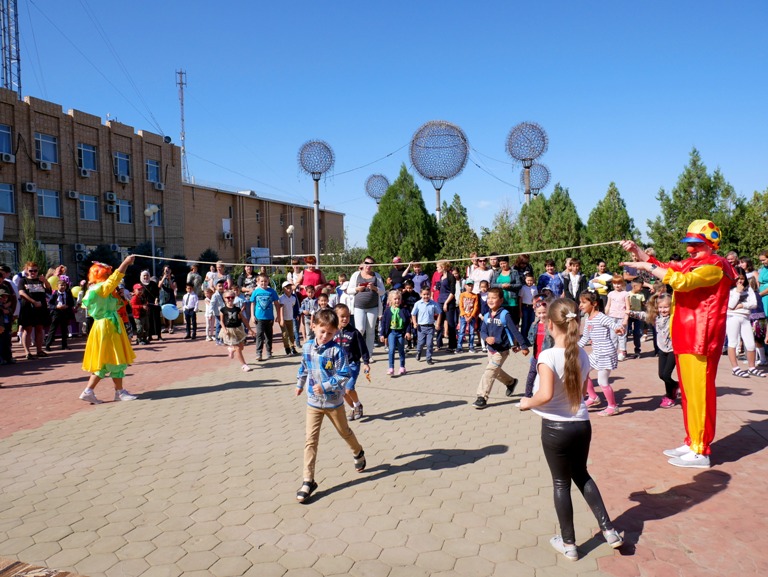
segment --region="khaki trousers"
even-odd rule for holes
[[[502,365],[510,354],[510,350],[492,353],[489,349],[488,354],[489,362],[483,374],[477,390],[477,396],[485,398],[487,400],[489,397],[495,380],[499,380],[506,385],[512,382],[513,378],[502,369]]]
[[[345,405],[333,409],[320,409],[308,406],[306,417],[306,441],[304,453],[304,463],[303,480],[308,481],[315,479],[315,469],[321,426],[324,417],[328,417],[341,437],[348,444],[355,457],[363,450],[354,433],[349,426],[345,412]]]
[[[286,352],[290,352],[291,348],[295,348],[295,342],[293,322],[292,320],[288,321],[284,321],[281,330],[282,334],[283,342]]]

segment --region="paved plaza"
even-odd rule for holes
[[[681,409],[657,409],[663,387],[656,374],[656,358],[648,357],[621,363],[613,381],[623,412],[611,418],[594,415],[590,470],[626,543],[618,552],[607,546],[580,494],[574,497],[577,540],[582,559],[573,564],[551,550],[548,541],[557,531],[550,476],[539,444],[539,417],[519,411],[498,384],[487,409],[479,412],[470,406],[485,363],[482,355],[438,355],[432,368],[409,357],[407,375],[390,379],[383,349],[376,349],[371,382],[358,387],[366,416],[352,425],[365,449],[368,469],[356,474],[349,450],[327,421],[322,431],[317,474],[318,490],[305,505],[294,500],[301,481],[305,400],[294,395],[297,360],[279,356],[256,367],[253,344],[245,351],[256,370],[246,374],[213,343],[183,341],[178,332],[159,345],[139,348],[137,363],[129,371],[126,388],[141,395],[137,401],[90,406],[76,399],[87,381],[79,366],[84,342],[74,340],[75,350],[55,353],[46,361],[25,361],[0,368],[0,556],[95,577],[355,576],[360,577],[446,576],[739,576],[768,574],[768,549],[760,545],[768,515],[768,458],[768,379],[732,377],[725,357],[720,367],[718,428],[711,470],[687,470],[669,466],[660,451],[682,444]],[[524,380],[529,360],[513,354],[509,372]],[[111,399],[111,381],[96,388],[100,398]]]

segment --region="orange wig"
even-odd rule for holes
[[[108,265],[98,262],[94,262],[92,266],[90,267],[88,275],[88,280],[91,284],[105,281],[112,273],[112,267]]]

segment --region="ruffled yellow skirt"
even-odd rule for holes
[[[82,366],[83,370],[90,373],[98,372],[106,365],[129,365],[135,360],[136,356],[132,348],[124,327],[118,332],[113,322],[108,319],[101,319],[95,321],[89,333]]]

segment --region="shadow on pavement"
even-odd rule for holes
[[[661,493],[651,494],[644,491],[635,492],[630,495],[630,500],[638,503],[613,520],[614,526],[624,533],[624,544],[619,550],[622,555],[633,555],[646,522],[664,519],[682,513],[707,500],[726,489],[732,476],[722,471],[710,469],[694,475],[692,482],[674,486]],[[599,534],[580,545],[580,549],[589,552],[604,542],[603,535]]]
[[[742,424],[738,430],[712,443],[712,449],[711,462],[713,466],[738,461],[743,458],[761,451],[768,447],[768,438],[766,434],[768,427],[768,419],[760,421],[752,421]],[[764,410],[751,411],[751,413],[766,414]]]
[[[508,451],[508,445],[491,445],[477,449],[433,449],[418,451],[397,456],[396,459],[403,459],[418,456],[419,458],[406,463],[394,465],[390,464],[382,464],[366,470],[360,478],[328,489],[319,491],[310,499],[302,503],[306,504],[344,489],[377,480],[404,472],[410,472],[422,470],[439,470],[456,468],[473,463],[487,456],[502,454]]]
[[[467,404],[468,401],[458,400],[452,401],[445,401],[437,403],[419,405],[404,407],[383,413],[365,416],[361,420],[362,422],[379,420],[390,421],[408,417],[425,416],[426,413],[454,407]]]
[[[160,400],[185,397],[202,394],[207,394],[222,391],[238,389],[246,389],[264,387],[289,386],[282,382],[274,380],[268,381],[238,381],[211,386],[192,387],[177,389],[165,389],[145,392],[138,395],[140,400]]]

